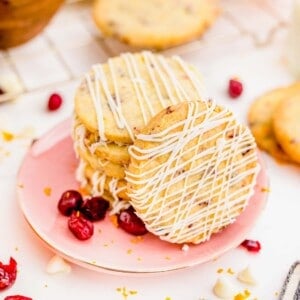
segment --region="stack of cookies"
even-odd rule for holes
[[[195,69],[178,57],[167,58],[147,52],[132,54],[128,53],[109,59],[106,63],[93,66],[91,71],[85,75],[76,93],[73,133],[74,147],[79,159],[77,177],[82,186],[91,194],[101,196],[111,202],[111,215],[131,205],[148,230],[163,240],[173,243],[192,243],[196,244],[209,240],[212,235],[235,221],[247,205],[254,190],[259,167],[255,141],[249,129],[240,124],[230,111],[203,97],[201,76]]]
[[[249,110],[248,117],[249,125],[259,147],[272,155],[273,157],[282,162],[289,162],[300,163],[300,83],[296,82],[288,86],[277,88],[266,93],[261,96],[254,101]]]
[[[85,75],[75,95],[75,111],[73,131],[73,137],[75,144],[75,150],[79,158],[80,162],[77,172],[77,178],[83,187],[90,193],[94,195],[101,195],[112,203],[113,211],[117,211],[121,208],[128,206],[128,198],[125,176],[125,170],[129,163],[130,159],[128,152],[128,146],[132,144],[136,135],[148,122],[152,117],[166,107],[187,100],[197,100],[203,98],[203,91],[201,75],[191,66],[178,57],[167,58],[145,51],[137,54],[126,53],[114,58],[110,58],[105,64],[94,65],[89,73]]]

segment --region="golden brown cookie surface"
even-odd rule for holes
[[[273,115],[280,102],[287,98],[291,97],[296,94],[300,92],[300,83],[296,83],[286,87],[277,88],[266,93],[255,100],[252,104],[249,109],[248,116],[248,120],[249,126],[255,138],[258,145],[261,149],[266,151],[272,155],[272,156],[281,161],[290,161],[290,159],[286,153],[282,149],[281,145],[277,141],[274,133],[273,126]]]
[[[195,102],[184,102],[163,110],[148,123],[138,136],[133,146],[128,149],[131,159],[126,177],[130,201],[139,216],[145,223],[148,230],[164,240],[175,243],[191,242],[196,244],[208,240],[212,234],[221,230],[227,225],[233,222],[246,206],[253,191],[257,173],[259,169],[255,141],[248,128],[238,123],[231,112],[211,102],[196,101]]]
[[[192,101],[203,97],[202,80],[201,75],[192,67],[178,57],[166,58],[160,55],[156,55],[147,51],[135,54],[126,53],[114,58],[110,58],[107,63],[95,65],[89,73],[85,75],[75,95],[75,112],[78,118],[88,131],[97,135],[98,141],[105,142],[109,141],[124,144],[132,144],[135,134],[157,113],[165,107],[186,100]]]
[[[201,35],[214,21],[219,12],[215,0],[184,0],[180,1],[166,0],[162,1],[158,0],[149,0],[145,1],[135,0],[97,0],[94,6],[93,13],[95,21],[98,26],[105,35],[115,37],[126,43],[136,47],[161,49],[176,45],[181,44]]]
[[[300,92],[296,96],[289,98],[285,99],[279,104],[274,113],[273,118],[273,123],[274,131],[276,138],[282,147],[283,149],[294,162],[300,163]]]

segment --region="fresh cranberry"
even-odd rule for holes
[[[228,95],[229,93],[230,97],[235,98],[239,97],[242,94],[243,90],[243,85],[239,80],[235,79],[231,79],[229,82],[228,89]]]
[[[58,203],[58,210],[65,216],[70,216],[74,210],[79,210],[83,203],[83,200],[81,195],[78,191],[74,190],[67,190],[62,194],[60,199]]]
[[[77,212],[73,212],[68,221],[68,226],[70,230],[74,235],[74,236],[80,240],[86,240],[90,238],[93,235],[94,231],[94,227],[93,223],[85,218],[84,217],[78,210]]]
[[[15,282],[17,274],[17,262],[11,257],[8,265],[4,265],[1,261],[0,264],[0,290],[4,289],[10,286]]]
[[[248,239],[244,240],[241,244],[241,246],[245,247],[248,251],[253,252],[259,252],[261,248],[261,245],[259,241],[249,240]]]
[[[5,300],[32,300],[34,299],[25,296],[19,295],[11,295],[13,296],[8,296],[3,299]]]
[[[144,223],[143,222],[135,213],[133,208],[131,207],[127,209],[122,211],[121,212],[118,216],[118,225],[125,231],[131,234],[136,235],[143,235],[147,233],[147,230]]]
[[[92,221],[96,221],[104,219],[107,209],[108,211],[109,206],[109,202],[100,197],[93,197],[83,202],[85,203],[81,206],[80,211],[88,220]]]
[[[51,94],[48,101],[48,108],[50,111],[54,111],[58,109],[59,109],[62,104],[63,101],[61,96],[59,94],[55,93],[53,94]]]

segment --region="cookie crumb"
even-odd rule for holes
[[[51,187],[45,187],[43,191],[46,196],[51,196],[52,191]]]
[[[228,268],[227,271],[227,273],[231,275],[235,274],[235,272],[230,268]]]
[[[270,191],[271,190],[267,187],[262,187],[261,190],[261,192],[264,192],[269,193]]]
[[[224,269],[223,268],[219,268],[217,271],[217,273],[220,273],[218,274],[223,273]]]

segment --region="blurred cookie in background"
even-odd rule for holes
[[[215,20],[219,13],[217,1],[213,0],[183,0],[179,1],[167,0],[162,1],[158,0],[147,0],[142,1],[136,0],[130,0],[126,1],[120,0],[96,0],[93,9],[93,15],[96,24],[104,35],[114,37],[125,43],[135,47],[142,48],[163,49],[185,43],[202,35]]]

